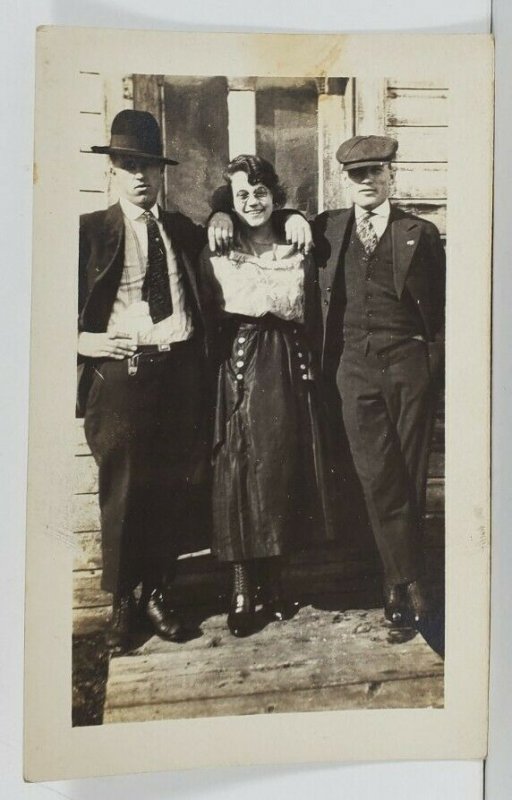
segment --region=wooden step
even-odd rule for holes
[[[247,639],[236,639],[227,632],[224,618],[212,617],[203,622],[198,637],[184,644],[165,643],[154,637],[131,655],[111,660],[105,703],[104,722],[316,710],[367,708],[441,707],[443,703],[443,662],[418,635],[410,641],[399,645],[390,645],[381,610],[339,612],[320,610],[307,606],[288,622],[270,624]]]

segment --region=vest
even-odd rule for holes
[[[344,317],[344,340],[346,349],[359,351],[365,354],[372,352],[378,353],[405,342],[418,335],[424,335],[423,324],[406,289],[399,300],[394,284],[391,231],[388,225],[373,254],[368,256],[356,233],[356,225],[354,224],[349,244],[345,256],[344,270],[346,299],[346,305]]]

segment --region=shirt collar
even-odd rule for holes
[[[387,221],[389,217],[391,209],[390,203],[387,198],[383,203],[371,211],[373,215],[381,217]],[[360,218],[367,213],[366,210],[355,204],[355,213],[356,219]]]
[[[139,219],[144,213],[146,211],[139,206],[137,206],[124,198],[120,198],[119,202],[124,215],[133,221]],[[155,203],[153,207],[150,210],[156,219],[159,219],[159,206]]]

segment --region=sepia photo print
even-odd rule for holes
[[[33,775],[102,774],[126,770],[305,758],[304,731],[317,735],[313,758],[455,757],[480,753],[484,736],[488,589],[488,404],[491,115],[490,52],[483,37],[347,37],[140,33],[42,29],[36,107],[34,308],[27,605],[27,759]],[[38,602],[57,608],[49,623],[58,642],[55,677],[45,684],[35,668],[43,631],[34,627]],[[65,769],[54,760],[48,768],[35,743],[47,724],[42,708],[52,697],[58,702],[59,753],[74,753]],[[155,723],[174,742],[169,756],[162,738],[148,760],[133,756],[141,731],[137,723]],[[77,753],[85,735],[96,752],[88,766]],[[474,44],[480,60],[471,76],[463,70]],[[467,116],[476,91],[481,101],[479,121]],[[265,744],[266,732],[284,744],[277,754]],[[445,737],[464,726],[457,750]],[[200,729],[204,742],[195,754],[191,743]],[[237,746],[220,756],[223,736]]]

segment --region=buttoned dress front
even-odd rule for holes
[[[219,359],[213,453],[213,551],[220,560],[237,561],[282,555],[316,541],[335,538],[333,480],[321,391],[305,323],[305,277],[313,266],[300,254],[290,254],[290,247],[275,245],[273,252],[258,256],[242,253],[213,257],[205,254],[202,271],[209,288],[209,302],[204,303],[218,319]]]

